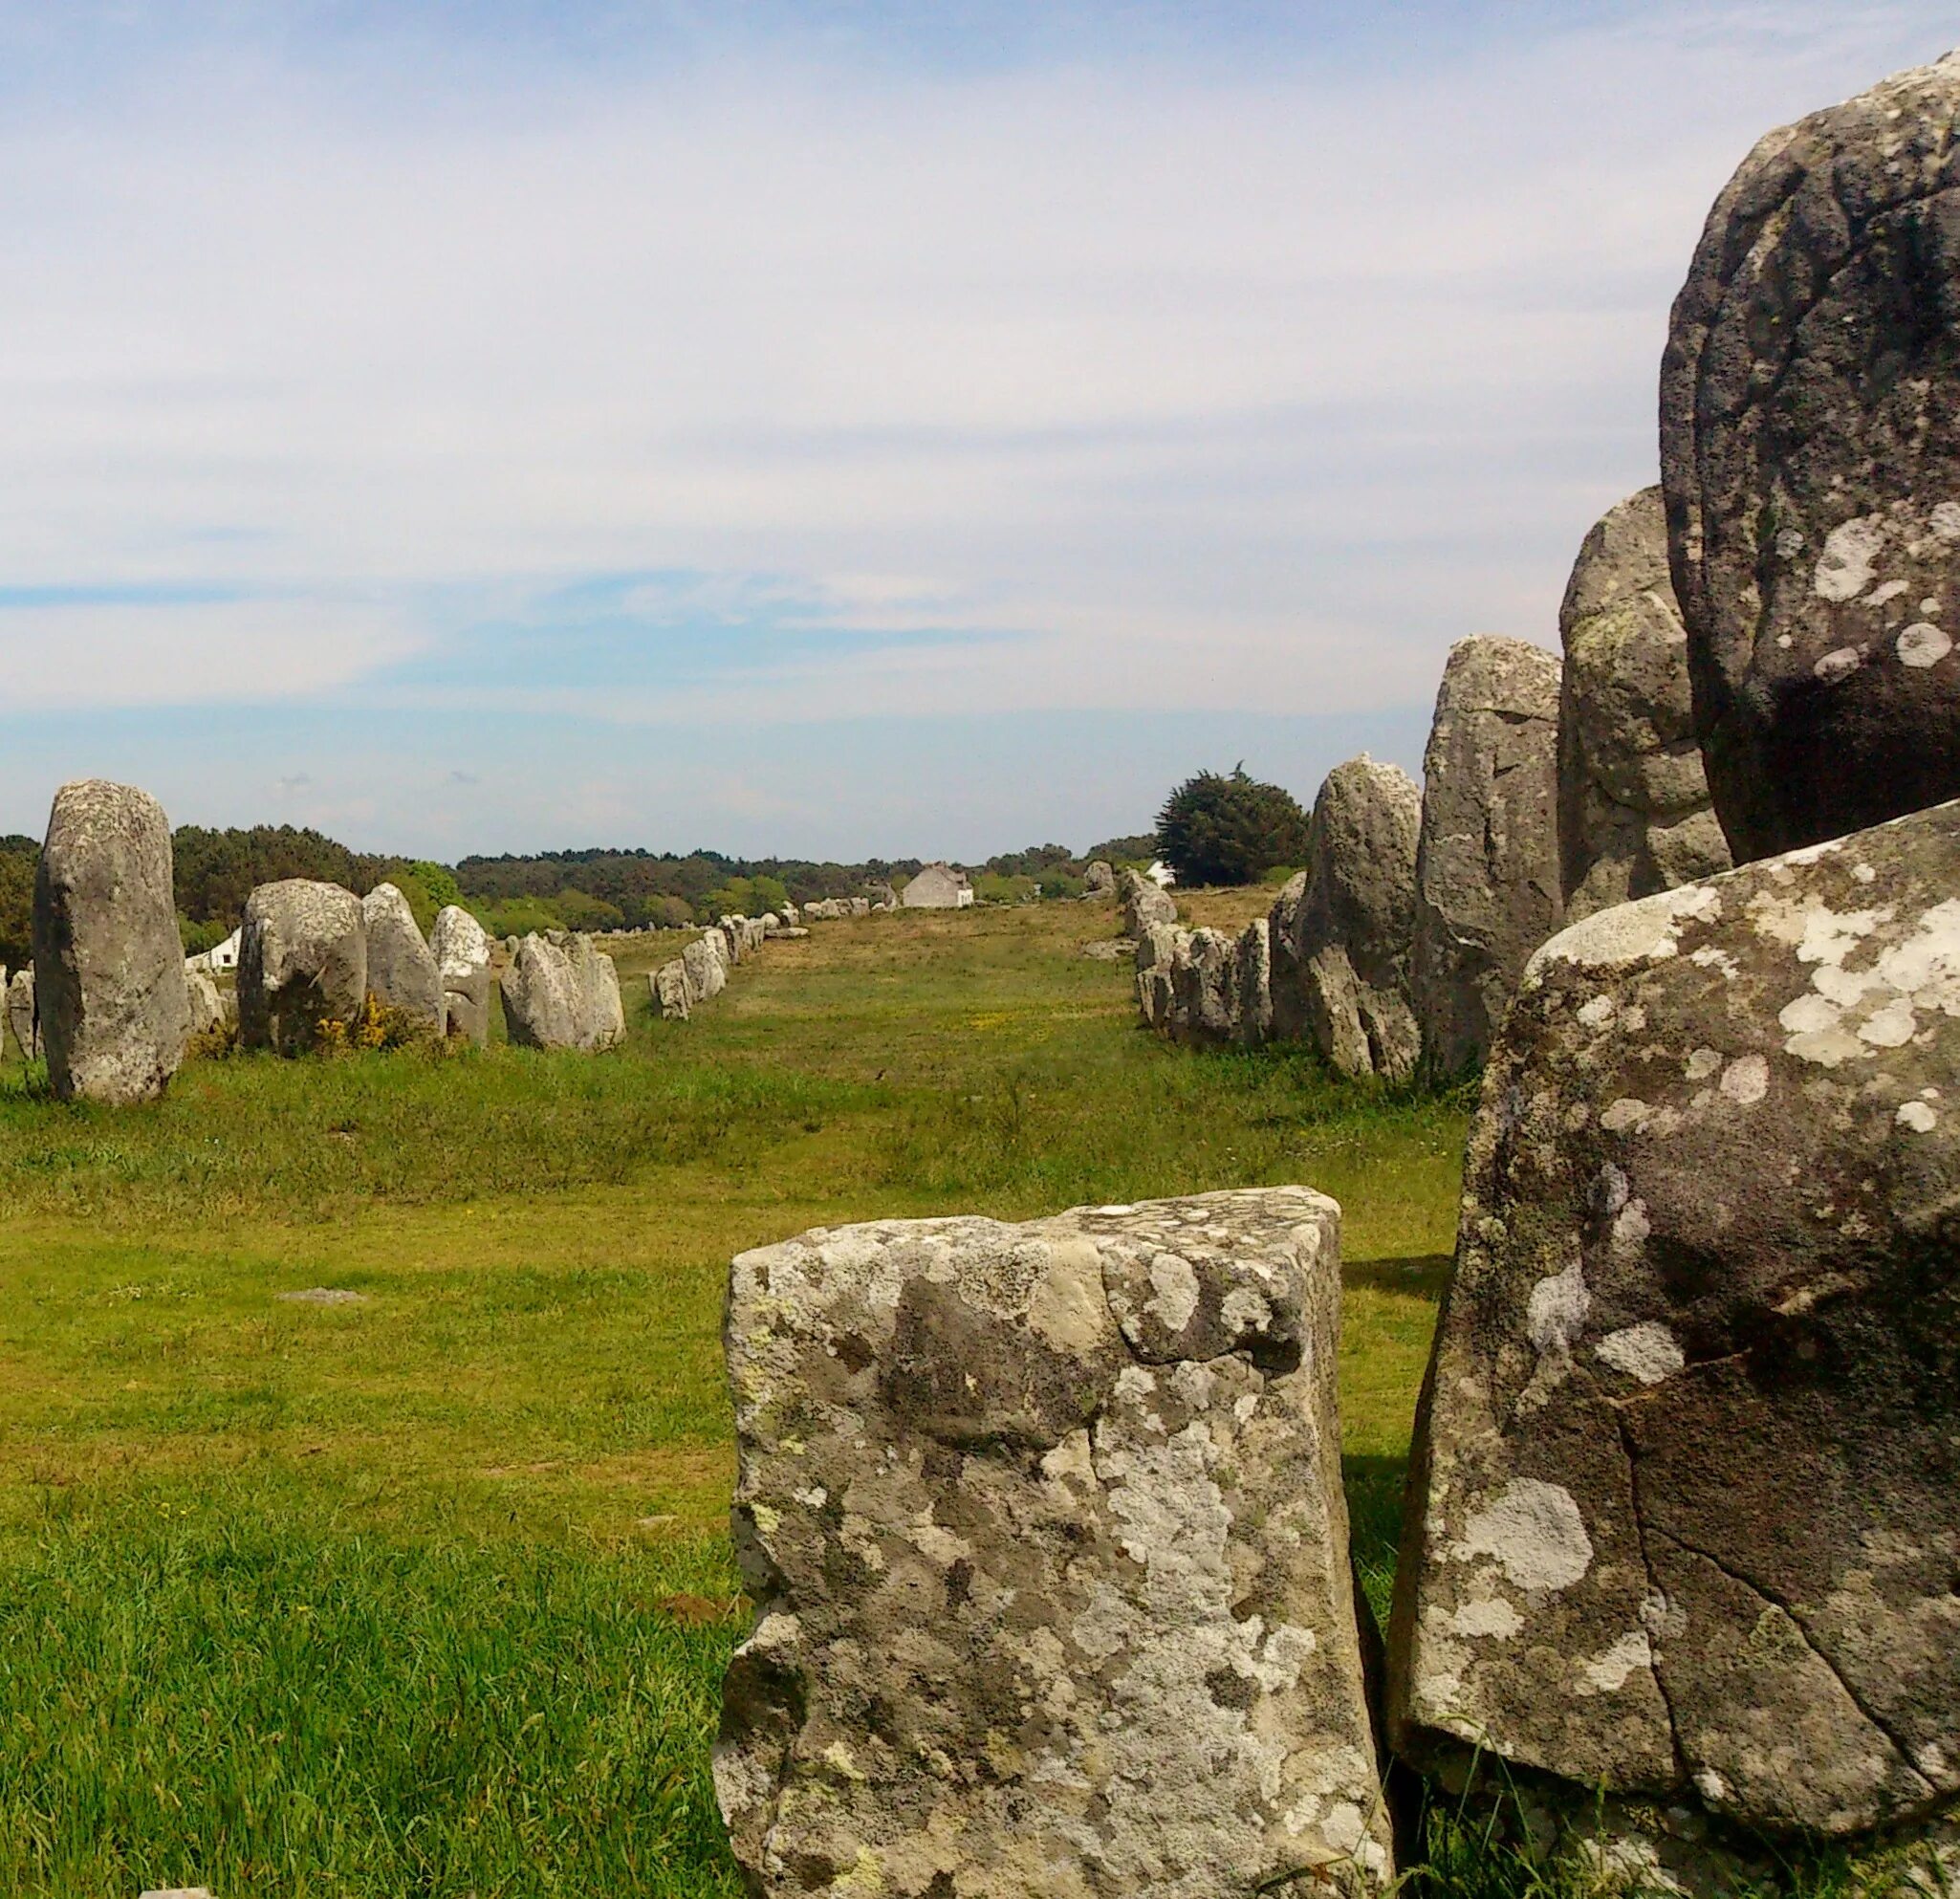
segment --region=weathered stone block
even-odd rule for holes
[[[729,1673],[715,1779],[737,1857],[763,1895],[876,1891],[899,1899],[1187,1899],[1385,1886],[1392,1876],[1350,1581],[1335,1384],[1339,1323],[1338,1207],[1297,1187],[1074,1212],[1018,1227],[969,1217],[820,1230],[734,1261],[726,1335],[741,1451],[734,1538],[759,1619]]]

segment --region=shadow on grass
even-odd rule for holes
[[[1379,1292],[1418,1296],[1439,1301],[1446,1290],[1453,1261],[1448,1254],[1430,1254],[1394,1258],[1343,1262],[1342,1275],[1344,1284]]]
[[[1396,1570],[1406,1458],[1352,1453],[1343,1458],[1343,1484],[1349,1508],[1351,1547],[1356,1572],[1378,1620],[1385,1626]]]

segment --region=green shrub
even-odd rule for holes
[[[1299,862],[1307,856],[1307,814],[1284,788],[1252,780],[1240,765],[1230,775],[1202,772],[1175,789],[1159,815],[1156,838],[1158,854],[1185,885],[1240,885],[1258,882],[1272,866]]]

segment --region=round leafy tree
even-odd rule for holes
[[[1256,882],[1272,867],[1306,862],[1308,818],[1295,797],[1283,788],[1251,779],[1240,765],[1230,775],[1200,773],[1176,788],[1158,816],[1155,837],[1157,853],[1185,884],[1242,884]]]

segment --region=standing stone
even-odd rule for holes
[[[650,997],[664,1019],[689,1020],[691,1002],[691,988],[684,962],[675,958],[649,973]]]
[[[579,1043],[583,999],[567,951],[534,932],[521,939],[515,957],[499,977],[509,1039],[515,1046],[542,1049],[570,1048]]]
[[[1140,941],[1150,924],[1175,925],[1178,919],[1176,904],[1169,894],[1134,868],[1126,866],[1119,873],[1117,887],[1122,908],[1122,934]]]
[[[41,1059],[42,1050],[35,1004],[33,971],[31,965],[14,971],[8,983],[6,997],[8,1022],[23,1059],[30,1060]]]
[[[909,1899],[1085,1899],[1124,1893],[1181,1899],[1318,1890],[1315,1880],[1383,1890],[1393,1879],[1350,1580],[1335,1380],[1339,1311],[1339,1208],[1306,1189],[1285,1188],[1073,1212],[1018,1227],[968,1217],[824,1230],[735,1259],[725,1336],[739,1435],[733,1538],[758,1620],[729,1670],[714,1778],[736,1858],[766,1899],[851,1890]]]
[[[1952,129],[1960,105],[1960,60],[1951,55],[1765,137],[1716,202],[1673,313],[1662,381],[1662,451],[1673,573],[1688,628],[1697,720],[1715,808],[1738,862],[1846,833],[1960,793],[1960,659],[1952,656],[1960,584],[1960,236],[1952,197]]]
[[[183,947],[176,920],[171,839],[167,818],[156,800],[138,789],[97,779],[65,784],[55,796],[36,875],[33,904],[34,994],[51,1085],[58,1097],[127,1104],[157,1099],[181,1061],[190,1028]]]
[[[381,1004],[403,1013],[440,1035],[442,1029],[444,991],[438,961],[423,935],[405,897],[393,884],[381,883],[362,900],[367,963],[367,988]]]
[[[1262,1046],[1271,1037],[1274,1015],[1271,983],[1272,966],[1269,920],[1262,918],[1250,922],[1235,942],[1230,994],[1230,1039],[1237,1045],[1251,1047]]]
[[[480,924],[468,911],[457,906],[447,906],[437,913],[429,945],[438,968],[443,1005],[443,1032],[448,1036],[463,1036],[480,1046],[488,1044],[490,1019],[491,942]]]
[[[1438,1077],[1452,1078],[1484,1059],[1528,957],[1560,924],[1557,817],[1559,664],[1550,653],[1518,640],[1476,635],[1454,645],[1446,667],[1425,759],[1426,775],[1416,869],[1416,924],[1412,969],[1412,996],[1425,1066]]]
[[[1219,1046],[1232,1039],[1236,1009],[1237,942],[1232,936],[1209,927],[1180,934],[1172,972],[1174,1038],[1195,1045]]]
[[[1188,933],[1172,924],[1156,923],[1148,926],[1136,945],[1135,965],[1140,1010],[1146,1024],[1161,1036],[1177,1039],[1176,991],[1174,972],[1180,960],[1188,960]]]
[[[1083,881],[1084,897],[1095,899],[1106,899],[1116,895],[1116,881],[1114,869],[1106,861],[1097,860],[1087,864]]]
[[[191,1037],[201,1037],[225,1028],[228,1018],[223,997],[210,973],[185,963],[185,980],[187,1014],[187,1034]]]
[[[575,1045],[595,1053],[620,1044],[626,1038],[623,1006],[613,958],[596,947],[588,936],[576,935],[566,954],[577,1000]]]
[[[1618,1865],[1664,1865],[1696,1888],[1711,1876],[1692,1839],[1710,1814],[1759,1839],[1801,1833],[1857,1846],[1883,1827],[1920,1827],[1960,1794],[1960,805],[1953,804],[1597,914],[1558,935],[1535,957],[1492,1060],[1470,1146],[1456,1264],[1419,1414],[1391,1645],[1390,1718],[1396,1746],[1418,1766],[1453,1773],[1477,1750],[1555,1778],[1568,1827],[1582,1829],[1602,1789]],[[1627,1801],[1662,1814],[1664,1830],[1645,1829]]]
[[[1422,814],[1421,793],[1399,766],[1375,763],[1364,754],[1337,767],[1320,787],[1309,829],[1309,869],[1287,885],[1272,912],[1274,1035],[1283,1039],[1308,1039],[1331,1065],[1345,1075],[1404,1080],[1415,1072],[1421,1046],[1411,997],[1417,856]]]
[[[360,901],[339,885],[294,878],[256,887],[248,900],[242,928],[237,979],[240,1040],[246,1048],[272,1048],[286,1056],[303,1054],[315,1046],[323,1020],[352,1025],[360,1014],[367,993],[365,930]]]
[[[1729,869],[1729,849],[1711,807],[1690,702],[1687,641],[1667,567],[1665,512],[1659,488],[1648,488],[1612,509],[1589,533],[1573,571],[1559,616],[1564,653],[1559,731],[1559,842],[1565,920],[1570,923],[1606,907]]]
[[[726,968],[715,938],[707,936],[685,947],[680,960],[687,977],[691,1000],[695,1003],[705,1002],[719,994],[726,986]]]

